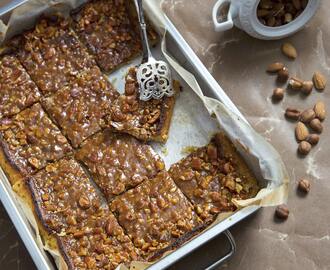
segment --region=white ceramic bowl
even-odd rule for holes
[[[255,38],[270,40],[280,39],[293,34],[300,30],[314,15],[320,3],[320,0],[309,0],[308,4],[302,13],[290,23],[276,27],[270,27],[262,24],[257,17],[257,8],[260,0],[218,0],[213,8],[212,17],[215,29],[218,32],[230,29],[235,25],[236,26]],[[218,22],[217,15],[219,11],[225,3],[230,5],[227,16],[227,21],[223,22]]]

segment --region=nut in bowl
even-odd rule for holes
[[[302,29],[307,22],[311,19],[316,12],[321,0],[218,0],[213,8],[212,15],[214,27],[217,32],[228,30],[235,26],[241,29],[251,36],[259,39],[270,40],[280,39],[291,35]],[[220,16],[223,17],[227,17],[225,21],[219,21],[219,16],[217,15],[224,12],[220,10],[229,5],[227,16]]]

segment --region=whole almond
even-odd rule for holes
[[[312,147],[310,143],[306,141],[301,141],[299,144],[298,148],[298,152],[303,155],[307,155],[310,151]]]
[[[288,80],[289,76],[289,73],[288,68],[284,67],[278,71],[277,80],[280,83],[284,83]]]
[[[303,122],[298,122],[296,126],[295,131],[296,138],[298,141],[302,141],[306,139],[309,134],[309,132],[306,126]]]
[[[271,73],[275,73],[282,69],[284,66],[284,64],[280,62],[275,62],[271,64],[267,67],[267,72]]]
[[[313,76],[313,81],[315,88],[321,91],[324,90],[327,82],[327,80],[320,72],[316,71]]]
[[[308,123],[315,118],[315,114],[316,115],[313,109],[308,109],[304,111],[303,111],[300,116],[300,121],[306,123]]]
[[[322,124],[318,118],[313,119],[312,122],[311,120],[309,124],[312,129],[318,133],[322,133],[323,129],[323,128]]]
[[[318,101],[314,106],[314,110],[317,118],[322,121],[325,119],[326,115],[326,110],[324,102],[320,101]]]
[[[313,82],[311,81],[304,81],[302,85],[301,92],[305,94],[305,95],[309,95],[312,91],[313,87]]]
[[[301,89],[303,85],[303,81],[300,79],[296,77],[292,77],[290,78],[288,83],[291,89],[295,90],[299,90]]]
[[[293,108],[290,108],[290,107],[286,109],[285,114],[286,117],[293,120],[298,120],[300,116],[301,112],[297,109]]]
[[[300,10],[302,7],[300,0],[292,0],[292,3],[296,10]]]
[[[296,59],[297,55],[297,52],[294,46],[290,43],[284,43],[281,48],[282,49],[282,53],[291,59]]]
[[[303,192],[308,193],[310,190],[311,185],[309,181],[306,179],[300,179],[298,183],[298,189]]]
[[[311,145],[315,145],[319,142],[319,138],[320,138],[318,134],[311,134],[307,136],[306,141],[310,143]]]
[[[285,219],[287,219],[289,215],[289,211],[290,212],[287,206],[288,205],[283,204],[278,206],[277,207],[275,211],[275,213],[276,217],[277,217],[284,220]]]
[[[278,101],[283,99],[284,95],[284,89],[282,88],[276,88],[273,90],[273,94],[272,97],[274,100],[278,100]]]

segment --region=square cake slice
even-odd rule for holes
[[[67,140],[56,126],[51,121],[46,114],[39,103],[35,103],[32,107],[28,108],[11,118],[4,118],[0,120],[0,141],[5,158],[10,163],[13,168],[24,176],[34,173],[44,167],[48,164],[61,158],[67,154],[72,150]]]
[[[18,60],[15,56],[10,55],[6,55],[0,59],[0,118],[11,116],[18,113],[22,110],[29,106],[38,101],[41,96],[40,92],[38,91],[37,87]]]
[[[84,142],[81,148],[76,154],[76,158],[84,163],[92,175],[96,183],[105,195],[109,202],[117,195],[122,193],[128,189],[134,187],[147,179],[152,178],[160,171],[164,169],[165,165],[161,159],[153,150],[149,145],[142,143],[130,135],[112,133],[108,128]]]
[[[254,197],[260,188],[255,177],[233,145],[227,137],[223,133],[219,133],[214,136],[209,144],[194,151],[188,156],[177,163],[173,164],[168,172],[178,186],[194,205],[196,211],[205,222],[212,221],[218,213],[228,211],[234,211],[236,208],[232,202],[232,198],[241,199],[246,199]]]
[[[95,61],[87,52],[87,51],[79,41],[75,34],[69,27],[69,21],[56,16],[46,19],[41,19],[37,24],[33,30],[26,32],[12,41],[13,45],[18,47],[18,57],[30,75],[44,95],[48,95],[54,93],[75,79],[77,74],[96,65]]]
[[[49,114],[60,127],[76,149],[85,139],[100,130],[103,117],[110,112],[110,107],[115,99],[119,95],[109,82],[100,71],[98,67],[95,66],[89,70],[80,74],[75,81],[63,88],[53,95],[42,100],[42,103]]]
[[[84,5],[73,13],[73,26],[79,37],[89,50],[95,57],[98,64],[104,72],[111,72],[122,64],[130,60],[136,56],[141,52],[141,48],[140,33],[133,23],[137,24],[139,22],[130,15],[130,11],[127,7],[129,1],[105,0],[94,0]],[[150,31],[149,36],[152,41],[158,39],[154,32]]]
[[[139,88],[136,76],[136,68],[131,68],[126,76],[125,93],[118,98],[111,108],[111,113],[106,118],[106,125],[111,126],[121,132],[125,132],[141,140],[148,141],[154,141],[165,142],[167,139],[173,111],[175,103],[175,96],[169,97],[165,97],[159,100],[154,99],[147,101],[143,101],[139,99]],[[178,93],[180,87],[178,81],[173,81],[173,86],[176,93]]]
[[[144,182],[140,185],[115,198],[111,205],[112,212],[117,216],[119,223],[124,229],[140,252],[144,259],[151,261],[160,256],[166,251],[176,247],[193,235],[201,229],[201,221],[196,213],[194,212],[191,204],[175,184],[166,171],[159,173],[154,179]]]
[[[69,270],[78,269],[100,269],[115,270],[119,264],[129,264],[131,261],[140,260],[136,250],[129,237],[125,235],[123,230],[119,225],[116,219],[111,212],[105,212],[104,215],[90,220],[88,224],[82,228],[64,236],[57,236],[57,240],[60,251],[67,265]]]
[[[27,182],[34,202],[36,212],[45,228],[51,233],[54,232],[62,234],[71,229],[84,226],[88,220],[96,217],[102,214],[104,209],[101,208],[102,199],[90,181],[89,177],[77,161],[71,158],[64,158],[54,163],[48,164],[45,168],[29,178]]]

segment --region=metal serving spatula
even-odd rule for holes
[[[141,33],[141,38],[143,51],[143,55],[141,64],[137,67],[137,78],[139,85],[140,95],[140,99],[144,101],[150,100],[152,98],[156,99],[160,99],[165,96],[170,96],[174,95],[174,91],[172,85],[171,72],[168,65],[163,61],[156,60],[152,55],[150,49],[147,35],[146,26],[142,5],[142,0],[135,0],[135,3],[138,15]]]

